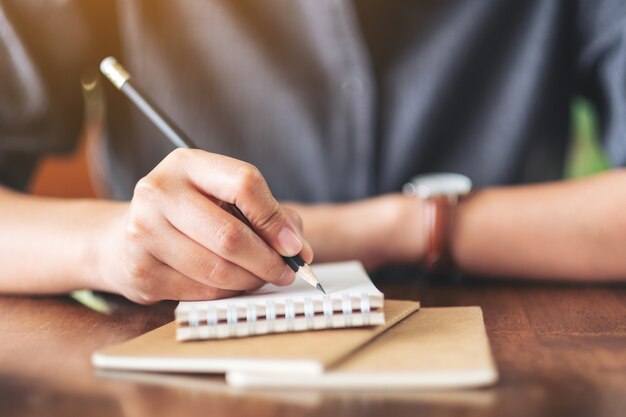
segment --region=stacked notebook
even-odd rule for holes
[[[382,325],[385,321],[383,309],[384,295],[373,285],[359,261],[315,266],[316,275],[326,290],[325,295],[302,280],[296,280],[292,285],[285,287],[267,285],[252,293],[229,299],[211,301],[181,302],[175,312],[177,326],[176,337],[179,341],[210,339],[216,339],[298,331]]]
[[[239,302],[243,297],[223,301],[179,304],[176,321],[131,340],[96,352],[92,359],[95,366],[102,369],[120,370],[225,374],[228,384],[240,387],[308,388],[322,389],[353,388],[365,389],[450,388],[483,386],[496,382],[497,374],[490,351],[480,308],[468,307],[420,309],[419,303],[410,301],[383,300],[382,294],[375,289],[359,263],[341,263],[316,266],[314,271],[327,290],[330,300],[308,292],[305,287],[286,289],[271,288],[247,296],[246,301]],[[293,333],[288,331],[318,328],[327,330]],[[182,343],[178,340],[203,339]],[[253,337],[237,337],[245,334],[257,335]],[[281,298],[276,292],[290,295]],[[280,330],[281,334],[264,334]]]

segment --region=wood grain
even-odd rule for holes
[[[210,415],[215,416],[280,416],[284,415],[413,416],[424,413],[435,416],[459,415],[470,416],[623,416],[626,409],[626,286],[569,286],[499,283],[432,284],[399,282],[378,283],[389,298],[421,300],[423,306],[479,305],[483,308],[487,329],[501,377],[499,384],[489,389],[459,392],[406,392],[379,394],[352,392],[319,392],[237,391],[224,386],[221,378],[130,374],[97,375],[90,363],[90,355],[96,349],[131,338],[172,320],[175,303],[170,302],[148,307],[134,305],[118,297],[109,296],[114,311],[108,316],[93,312],[64,297],[22,298],[0,297],[0,414],[4,416],[92,416]]]

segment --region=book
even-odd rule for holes
[[[172,322],[129,341],[99,350],[92,355],[92,364],[100,369],[168,372],[201,373],[224,373],[232,371],[267,372],[274,372],[282,374],[314,375],[322,372],[398,322],[419,309],[419,303],[411,301],[388,301],[384,307],[385,323],[381,326],[294,333],[270,334],[247,338],[236,338],[205,340],[188,343],[178,343],[175,338],[176,324]]]
[[[183,341],[240,337],[285,332],[382,325],[385,321],[383,308],[384,296],[372,283],[361,263],[356,261],[324,264],[313,266],[313,270],[328,293],[323,294],[302,280],[296,279],[292,285],[281,287],[269,284],[258,290],[233,298],[208,301],[181,301],[174,312],[177,325],[176,340]]]
[[[165,372],[182,379],[182,374],[217,374],[204,379],[193,379],[194,383],[212,382],[215,388],[224,383],[223,373],[228,386],[238,389],[292,390],[367,390],[373,393],[393,392],[393,396],[418,389],[463,389],[491,385],[498,381],[498,373],[490,349],[480,307],[419,308],[419,302],[387,300],[385,307],[387,322],[383,327],[339,329],[316,332],[273,334],[251,338],[211,340],[188,343],[177,343],[174,339],[175,327],[172,323],[124,343],[100,350],[93,355],[92,362],[99,368],[98,375],[155,378],[155,372]],[[167,374],[160,376],[168,381]]]
[[[476,387],[490,385],[497,381],[498,375],[491,353],[480,307],[454,307],[450,308],[424,308],[404,319],[371,341],[324,373],[304,377],[294,372],[284,375],[278,375],[272,372],[260,372],[235,370],[227,372],[226,378],[229,385],[242,388],[362,389],[389,390],[425,388],[431,389]]]

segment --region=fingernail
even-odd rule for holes
[[[298,237],[293,231],[286,227],[280,231],[278,237],[278,241],[283,251],[282,255],[287,256],[294,256],[299,253],[302,249],[302,243]]]
[[[278,280],[277,284],[280,285],[287,285],[291,284],[294,280],[295,278],[295,274],[291,268],[287,266],[286,266],[284,270]]]

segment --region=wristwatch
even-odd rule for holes
[[[472,187],[472,181],[467,176],[454,173],[434,173],[414,177],[403,186],[403,194],[417,197],[424,200],[423,218],[425,246],[425,252],[422,264],[424,268],[432,272],[441,273],[449,272],[452,267],[452,261],[449,249],[450,234],[454,218],[454,210],[459,199],[469,193]]]

